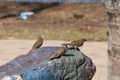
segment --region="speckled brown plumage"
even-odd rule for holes
[[[65,47],[61,47],[63,48],[58,49],[53,55],[49,57],[49,60],[51,60],[55,58],[61,57],[63,54],[64,56],[67,49]]]
[[[74,47],[75,49],[79,49],[77,48],[83,46],[84,42],[88,40],[85,39],[83,38],[79,40],[73,41],[70,43],[63,43],[62,45],[66,47],[66,49],[68,45]]]
[[[33,44],[32,49],[27,53],[29,53],[38,48],[42,46],[43,42],[43,38],[39,36],[37,41]]]

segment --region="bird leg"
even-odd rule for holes
[[[79,47],[78,49],[77,47],[76,50],[80,51]]]

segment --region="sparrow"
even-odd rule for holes
[[[64,55],[66,54],[64,53],[68,50],[64,47],[62,47],[56,51],[53,55],[49,57],[49,60],[51,60],[55,58],[58,58]]]
[[[63,43],[62,45],[66,47],[67,49],[69,45],[70,46],[71,46],[75,49],[79,50],[79,47],[83,46],[84,42],[87,41],[86,39],[82,38],[83,39],[73,41],[70,43]]]
[[[29,53],[37,49],[42,46],[43,42],[43,38],[39,36],[37,41],[33,44],[32,49],[27,53]]]

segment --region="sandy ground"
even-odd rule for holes
[[[97,70],[95,76],[94,75],[93,80],[107,80],[107,42],[86,42],[82,48],[81,46],[81,51],[83,52],[92,59],[95,64],[97,68]],[[36,41],[34,40],[0,40],[0,65],[2,65],[8,62],[16,57],[20,55],[27,54],[27,53],[31,48],[33,44]],[[66,41],[59,41],[49,40],[45,40],[44,43],[43,47],[44,46],[61,46],[61,42],[62,43]]]

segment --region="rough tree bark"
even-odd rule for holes
[[[120,80],[120,0],[106,0],[106,10],[108,23],[108,27],[107,27],[108,29],[108,33],[107,31],[108,37],[108,75],[107,80]]]

